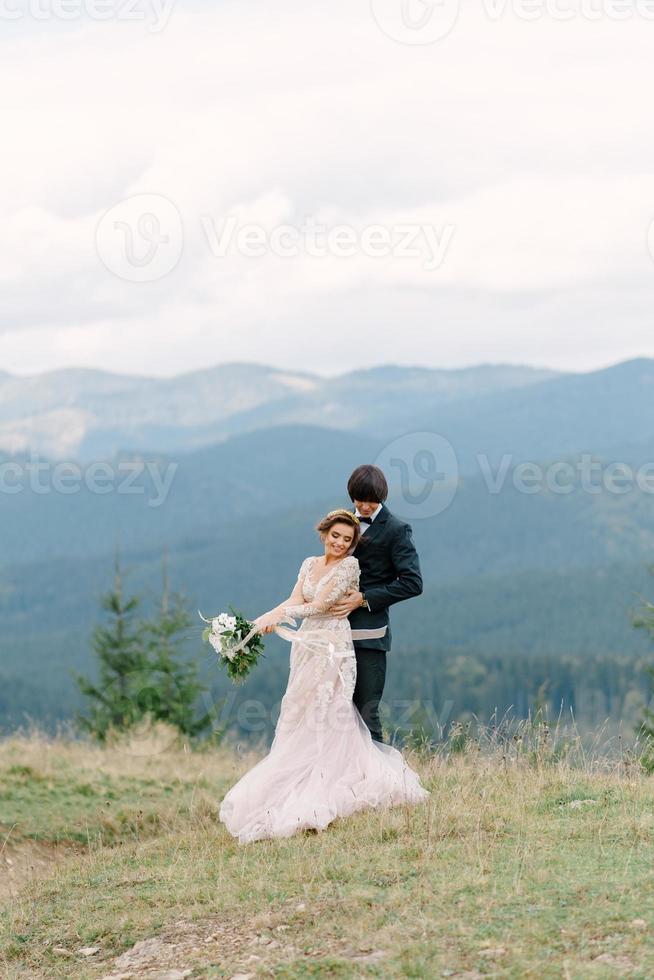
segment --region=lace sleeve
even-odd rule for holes
[[[356,558],[349,556],[335,570],[318,590],[313,601],[309,603],[293,604],[285,605],[283,609],[284,615],[293,618],[303,618],[316,615],[322,615],[332,606],[349,590],[358,587],[359,575],[359,564]]]

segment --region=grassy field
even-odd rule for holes
[[[258,758],[221,746],[198,752],[156,741],[103,749],[61,738],[49,741],[36,735],[0,741],[0,969],[6,978],[177,978],[440,977],[654,977],[654,783],[634,763],[558,755],[546,739],[526,750],[519,741],[487,747],[471,741],[458,752],[414,753],[409,757],[433,796],[418,807],[363,813],[320,832],[239,847],[216,818],[223,791]]]

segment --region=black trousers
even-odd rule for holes
[[[357,677],[353,697],[353,701],[370,731],[372,738],[380,742],[384,742],[379,712],[379,705],[385,684],[387,651],[363,647],[355,643],[355,650],[357,665]]]

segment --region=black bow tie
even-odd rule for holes
[[[371,525],[372,523],[372,519],[373,518],[360,516],[359,519],[358,517],[360,523],[365,523],[363,524]]]

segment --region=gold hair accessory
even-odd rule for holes
[[[357,525],[360,523],[359,519],[356,514],[344,508],[340,508],[332,511],[327,514],[326,517],[329,518],[333,516],[340,515],[346,516],[354,520]]]

